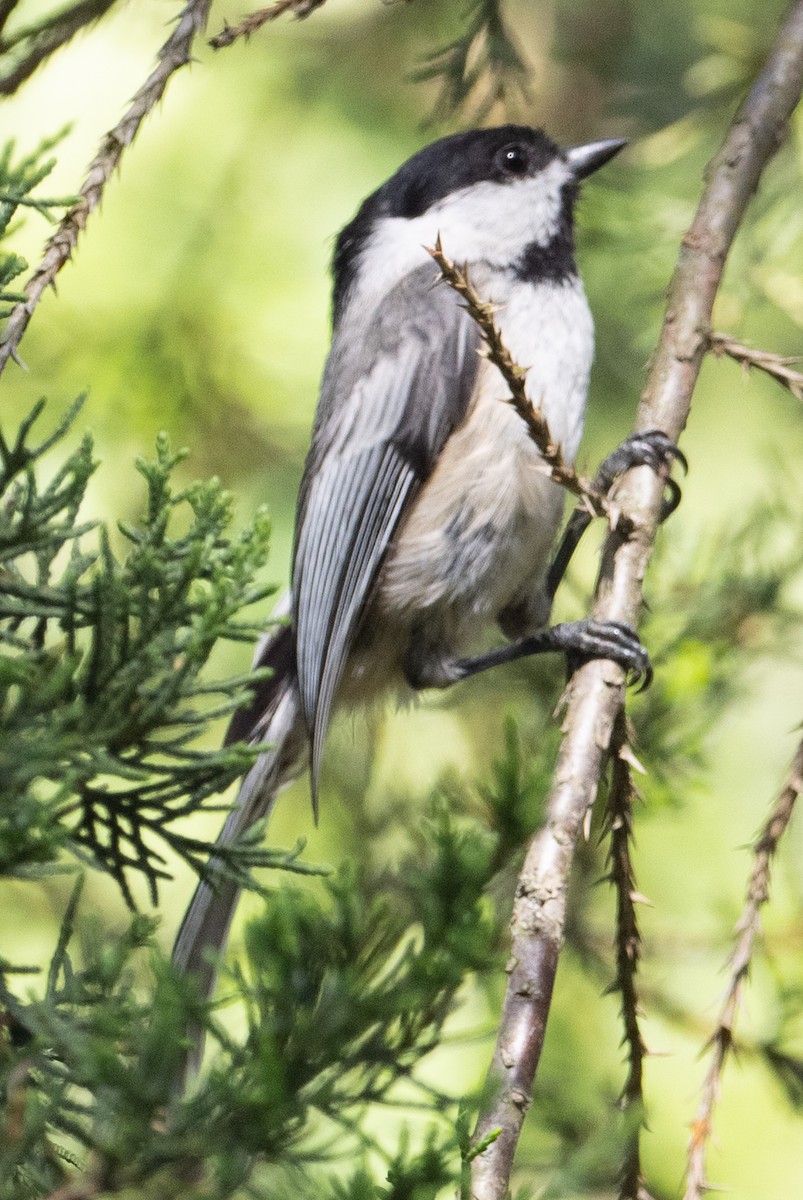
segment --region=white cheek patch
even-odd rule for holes
[[[434,246],[439,236],[447,256],[459,264],[484,263],[499,267],[510,267],[531,243],[546,245],[558,231],[562,204],[562,187],[572,178],[567,164],[558,158],[536,176],[497,183],[486,181],[461,190],[445,198],[415,219],[387,218],[381,221],[361,254],[355,295],[361,303],[374,302],[389,291],[405,275],[429,260],[425,247]],[[433,265],[433,282],[438,278],[437,268]]]
[[[503,183],[484,182],[448,197],[414,222],[439,233],[448,256],[458,261],[483,261],[495,265],[509,265],[533,242],[545,246],[558,231],[562,204],[562,186],[571,179],[567,166],[560,160],[556,160],[536,176]]]

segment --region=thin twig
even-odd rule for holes
[[[80,0],[74,6],[56,13],[38,25],[16,31],[13,38],[0,39],[0,54],[7,53],[19,44],[26,44],[25,51],[0,78],[0,94],[11,95],[34,73],[39,66],[57,50],[68,43],[81,29],[98,20],[115,4],[118,0]]]
[[[266,24],[290,12],[298,19],[304,19],[325,2],[325,0],[277,0],[273,4],[255,11],[244,17],[235,25],[225,23],[221,32],[209,40],[209,45],[215,49],[228,47],[240,38],[248,38]]]
[[[483,1109],[475,1133],[475,1144],[497,1127],[502,1132],[472,1163],[472,1200],[502,1200],[507,1195],[513,1162],[542,1047],[565,921],[566,893],[574,853],[590,805],[594,801],[616,718],[624,699],[623,670],[610,662],[592,661],[575,671],[569,690],[563,738],[547,806],[546,822],[528,848],[514,903],[509,981]],[[760,75],[734,119],[722,146],[706,171],[706,182],[692,227],[683,239],[679,260],[671,282],[663,328],[636,416],[636,430],[661,429],[676,442],[687,421],[694,387],[708,343],[712,307],[729,249],[765,165],[779,146],[803,85],[803,0],[796,0]],[[619,526],[606,539],[593,613],[596,619],[636,623],[642,603],[642,586],[660,517],[662,482],[653,471],[640,467],[628,472],[620,484],[617,501],[633,521],[625,535]]]
[[[623,1041],[627,1051],[628,1073],[620,1098],[620,1105],[625,1117],[625,1152],[619,1182],[619,1200],[649,1200],[643,1177],[640,1152],[640,1134],[644,1124],[643,1063],[648,1052],[642,1036],[639,1018],[639,998],[636,980],[641,951],[641,939],[635,905],[644,898],[637,891],[630,851],[632,836],[633,800],[637,793],[632,778],[632,767],[637,765],[629,745],[626,716],[622,708],[616,718],[611,740],[611,780],[604,826],[609,838],[609,880],[615,888],[617,905],[615,931],[616,975],[610,990],[620,993]]]
[[[21,0],[0,0],[0,34],[1,34],[10,16]]]
[[[710,350],[718,357],[726,355],[742,365],[746,373],[752,367],[767,374],[782,386],[788,390],[799,400],[803,400],[803,373],[793,369],[792,364],[801,362],[800,357],[785,357],[766,351],[758,350],[748,347],[725,334],[712,332],[709,336]]]
[[[99,206],[106,185],[120,162],[124,151],[133,141],[142,123],[161,98],[171,76],[190,62],[193,41],[205,28],[212,0],[187,0],[171,35],[158,53],[156,67],[136,94],[123,118],[104,138],[97,154],[91,164],[77,201],[64,216],[54,234],[47,243],[42,261],[26,285],[25,300],[15,305],[8,319],[0,348],[0,375],[11,357],[18,362],[18,349],[31,318],[47,287],[53,285],[60,270],[70,258],[90,215]]]
[[[754,859],[744,907],[736,928],[735,944],[729,959],[730,973],[728,985],[715,1030],[710,1040],[711,1059],[704,1079],[700,1103],[693,1122],[687,1161],[687,1183],[684,1200],[700,1200],[711,1189],[706,1178],[705,1162],[707,1148],[712,1134],[714,1109],[720,1090],[723,1069],[734,1043],[734,1027],[740,1004],[742,989],[749,972],[755,940],[760,930],[760,910],[769,898],[771,865],[781,838],[789,824],[796,801],[803,790],[803,743],[802,739],[783,787],[753,847]]]
[[[549,468],[551,477],[575,496],[579,497],[594,516],[608,516],[609,506],[605,496],[596,489],[591,482],[579,476],[564,459],[560,444],[553,440],[545,415],[526,393],[526,370],[514,362],[495,323],[493,305],[482,300],[471,283],[465,268],[460,268],[445,255],[439,235],[435,246],[426,248],[440,269],[444,281],[458,293],[478,327],[485,344],[487,358],[499,370],[511,393],[506,399],[519,415]]]

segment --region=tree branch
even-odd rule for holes
[[[800,358],[788,358],[766,351],[758,350],[745,346],[728,335],[712,332],[709,336],[710,350],[718,357],[726,355],[742,365],[746,373],[752,367],[767,374],[783,387],[790,391],[798,400],[803,400],[803,374],[793,369],[791,364],[799,362]]]
[[[225,48],[241,38],[248,38],[266,24],[290,12],[298,19],[303,19],[310,15],[316,8],[321,7],[325,0],[277,0],[273,4],[255,11],[244,17],[234,26],[225,23],[221,32],[209,40],[209,45],[215,49]]]
[[[39,66],[57,50],[69,42],[83,27],[99,20],[118,0],[80,0],[76,4],[45,19],[40,24],[17,31],[13,37],[2,39],[3,13],[0,9],[0,54],[6,53],[14,47],[27,42],[25,51],[6,73],[0,76],[0,94],[11,95],[32,75]]]
[[[543,1042],[565,920],[566,893],[573,856],[589,808],[595,798],[614,723],[625,697],[622,669],[606,661],[594,661],[579,668],[570,684],[564,730],[544,825],[531,841],[519,880],[512,919],[512,944],[507,991],[486,1094],[490,1097],[479,1117],[474,1141],[478,1142],[496,1127],[502,1132],[472,1163],[472,1200],[502,1200],[507,1194],[513,1161]],[[728,252],[765,165],[779,145],[790,116],[799,101],[803,79],[803,0],[797,0],[782,28],[762,72],[735,117],[722,146],[705,173],[707,181],[692,226],[684,238],[672,281],[662,331],[636,417],[636,430],[661,429],[676,442],[687,421],[693,390],[709,340],[710,315]],[[626,538],[618,527],[607,537],[594,606],[594,618],[635,623],[642,603],[642,583],[652,550],[660,512],[662,482],[651,470],[641,467],[628,472],[619,487],[618,501],[634,523]]]
[[[781,838],[789,824],[796,800],[803,790],[803,742],[802,738],[783,788],[753,847],[754,860],[743,911],[736,928],[737,937],[730,959],[730,975],[728,987],[715,1030],[710,1040],[711,1060],[704,1079],[701,1100],[693,1122],[687,1162],[687,1183],[684,1200],[700,1200],[711,1189],[706,1180],[705,1157],[713,1126],[713,1111],[719,1094],[723,1069],[734,1042],[734,1027],[740,1003],[742,988],[749,972],[755,939],[760,930],[760,909],[768,901],[771,865]]]
[[[97,154],[91,164],[77,201],[64,216],[54,234],[47,243],[42,261],[26,285],[25,300],[15,305],[8,319],[0,348],[0,376],[10,357],[18,361],[19,346],[33,314],[47,287],[53,285],[60,270],[70,258],[90,215],[99,205],[106,185],[120,162],[124,151],[133,141],[142,123],[161,98],[171,76],[191,61],[191,48],[196,37],[205,28],[212,0],[187,0],[171,35],[158,53],[156,67],[136,94],[122,119],[104,138]]]
[[[639,998],[636,980],[641,951],[641,939],[635,905],[644,899],[637,891],[630,850],[633,824],[633,798],[637,795],[630,768],[639,766],[630,748],[625,714],[622,708],[616,718],[611,743],[611,779],[604,825],[609,838],[609,880],[616,889],[617,908],[615,929],[616,975],[610,991],[618,991],[629,1071],[618,1103],[625,1117],[625,1153],[619,1181],[619,1200],[650,1200],[643,1179],[640,1150],[640,1134],[645,1122],[645,1108],[643,1090],[643,1063],[648,1052],[641,1033],[639,1014]]]
[[[0,36],[9,18],[19,3],[19,0],[0,0]]]

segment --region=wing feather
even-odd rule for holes
[[[359,337],[346,346],[335,338],[327,364],[312,444],[301,486],[293,574],[294,625],[301,706],[312,738],[312,778],[315,797],[324,738],[335,697],[365,606],[396,529],[418,491],[431,472],[448,435],[465,417],[478,367],[479,336],[473,322],[447,287],[433,287],[431,266],[426,266],[408,276],[380,306]]]

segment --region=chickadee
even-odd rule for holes
[[[648,672],[646,653],[628,627],[587,621],[545,628],[567,555],[549,570],[565,502],[520,417],[504,399],[509,393],[500,372],[482,355],[479,331],[454,291],[441,282],[426,248],[440,240],[450,259],[467,266],[475,291],[495,308],[497,326],[515,362],[526,368],[526,393],[545,415],[553,438],[571,463],[581,437],[594,342],[593,322],[574,258],[574,211],[581,181],[609,161],[626,143],[618,138],[562,150],[540,129],[509,125],[448,136],[417,153],[365,202],[337,239],[334,257],[333,334],[298,502],[289,623],[268,634],[258,648],[255,665],[273,667],[274,674],[232,721],[228,738],[271,743],[247,776],[218,841],[227,844],[269,811],[278,790],[309,757],[315,799],[324,743],[334,705],[364,704],[382,693],[444,686],[512,657],[549,650],[614,659],[639,674]],[[215,970],[205,951],[223,948],[238,892],[225,879],[215,889],[200,883],[179,932],[173,959],[211,991]],[[667,441],[655,434],[613,464],[667,466]],[[477,658],[464,657],[477,637],[496,623],[512,644]]]

